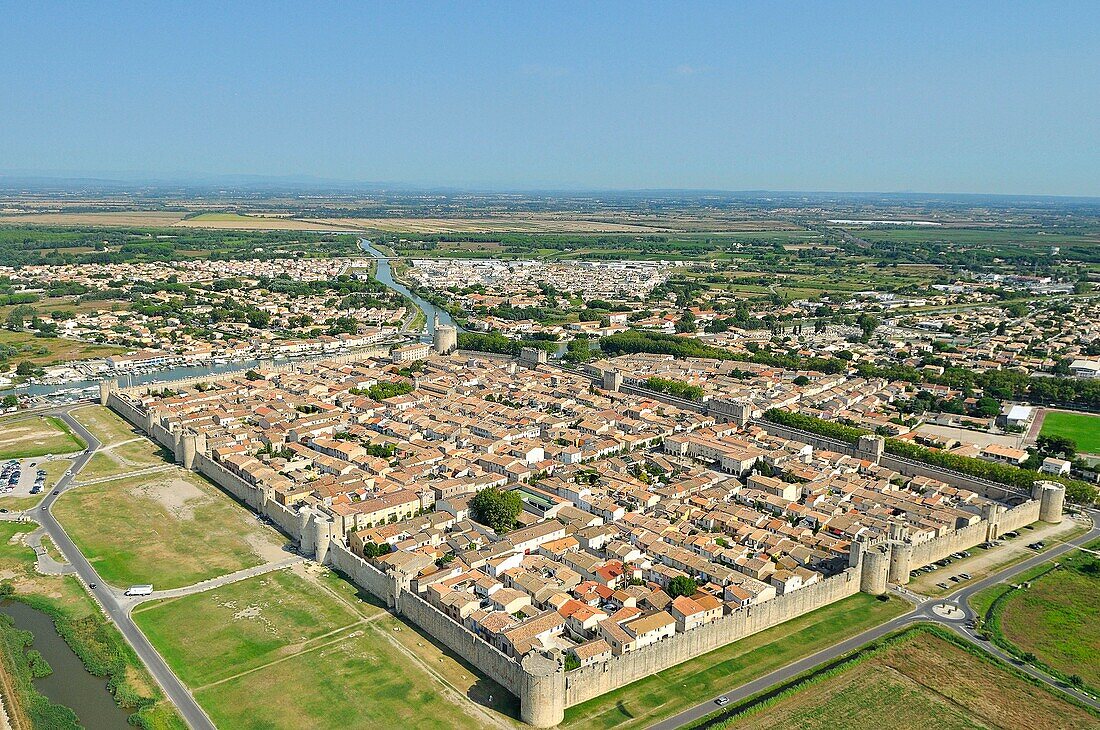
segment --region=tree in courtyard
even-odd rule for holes
[[[472,517],[478,522],[490,527],[498,533],[505,532],[514,526],[522,505],[518,494],[512,491],[503,492],[493,486],[482,490],[471,500],[470,505]]]
[[[380,545],[373,542],[366,542],[363,547],[363,553],[365,558],[376,558],[391,553],[391,547],[387,542]]]
[[[690,577],[686,576],[677,576],[670,581],[665,592],[673,599],[680,596],[689,596],[694,594],[698,587],[696,581]]]

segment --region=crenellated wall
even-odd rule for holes
[[[566,706],[572,706],[691,659],[743,638],[857,593],[860,587],[859,568],[849,568],[842,573],[805,588],[779,596],[763,603],[738,610],[710,624],[667,638],[647,647],[566,673]]]

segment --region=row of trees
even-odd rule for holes
[[[1038,473],[1034,471],[963,456],[940,450],[928,448],[906,441],[888,438],[885,441],[887,453],[1029,491],[1036,481],[1042,480],[1059,482],[1065,485],[1067,499],[1078,504],[1091,505],[1097,502],[1097,487],[1082,481]],[[764,414],[765,420],[853,444],[862,436],[870,432],[806,415],[778,409],[771,409]]]

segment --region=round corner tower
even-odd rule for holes
[[[535,727],[546,728],[556,726],[564,720],[565,700],[565,681],[563,668],[556,660],[535,652],[530,652],[522,658],[518,690],[521,720],[526,723]]]
[[[1032,491],[1032,498],[1040,501],[1039,520],[1052,523],[1058,523],[1062,521],[1063,512],[1066,489],[1062,484],[1048,481],[1037,481],[1034,485]]]

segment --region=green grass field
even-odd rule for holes
[[[1045,414],[1041,431],[1041,435],[1066,437],[1075,441],[1079,452],[1095,454],[1100,454],[1100,416],[1078,413],[1052,411]]]
[[[283,570],[231,584],[211,591],[140,607],[133,615],[138,624],[193,693],[219,727],[251,729],[384,727],[471,728],[511,725],[507,718],[482,714],[460,694],[450,689],[394,638],[400,633],[415,634],[375,604],[359,600],[354,587],[327,571],[321,575],[312,567]]]
[[[17,415],[0,420],[0,460],[35,457],[50,454],[65,454],[84,450],[86,446],[82,440],[74,434],[64,422],[55,417]]]
[[[744,639],[616,690],[567,709],[563,728],[627,728],[644,727],[829,646],[906,612],[909,606],[896,598],[884,603],[866,594],[860,593],[853,596]]]
[[[21,352],[13,357],[12,363],[27,361],[40,366],[45,366],[70,362],[86,359],[102,358],[125,351],[125,349],[113,346],[93,344],[81,341],[63,338],[48,338],[36,337],[32,331],[13,331],[0,328],[0,344],[18,348]],[[0,318],[7,315],[0,310]]]
[[[66,492],[55,502],[54,513],[106,582],[118,586],[150,582],[160,589],[180,587],[283,557],[281,538],[273,531],[259,526],[249,513],[200,476],[177,468],[167,471],[87,485]]]
[[[1094,728],[1099,717],[1060,698],[1040,685],[1029,682],[988,658],[980,657],[929,632],[915,632],[900,641],[834,675],[812,682],[772,703],[713,727],[745,729],[785,728],[875,730],[879,728],[933,728],[955,730],[986,728]]]

